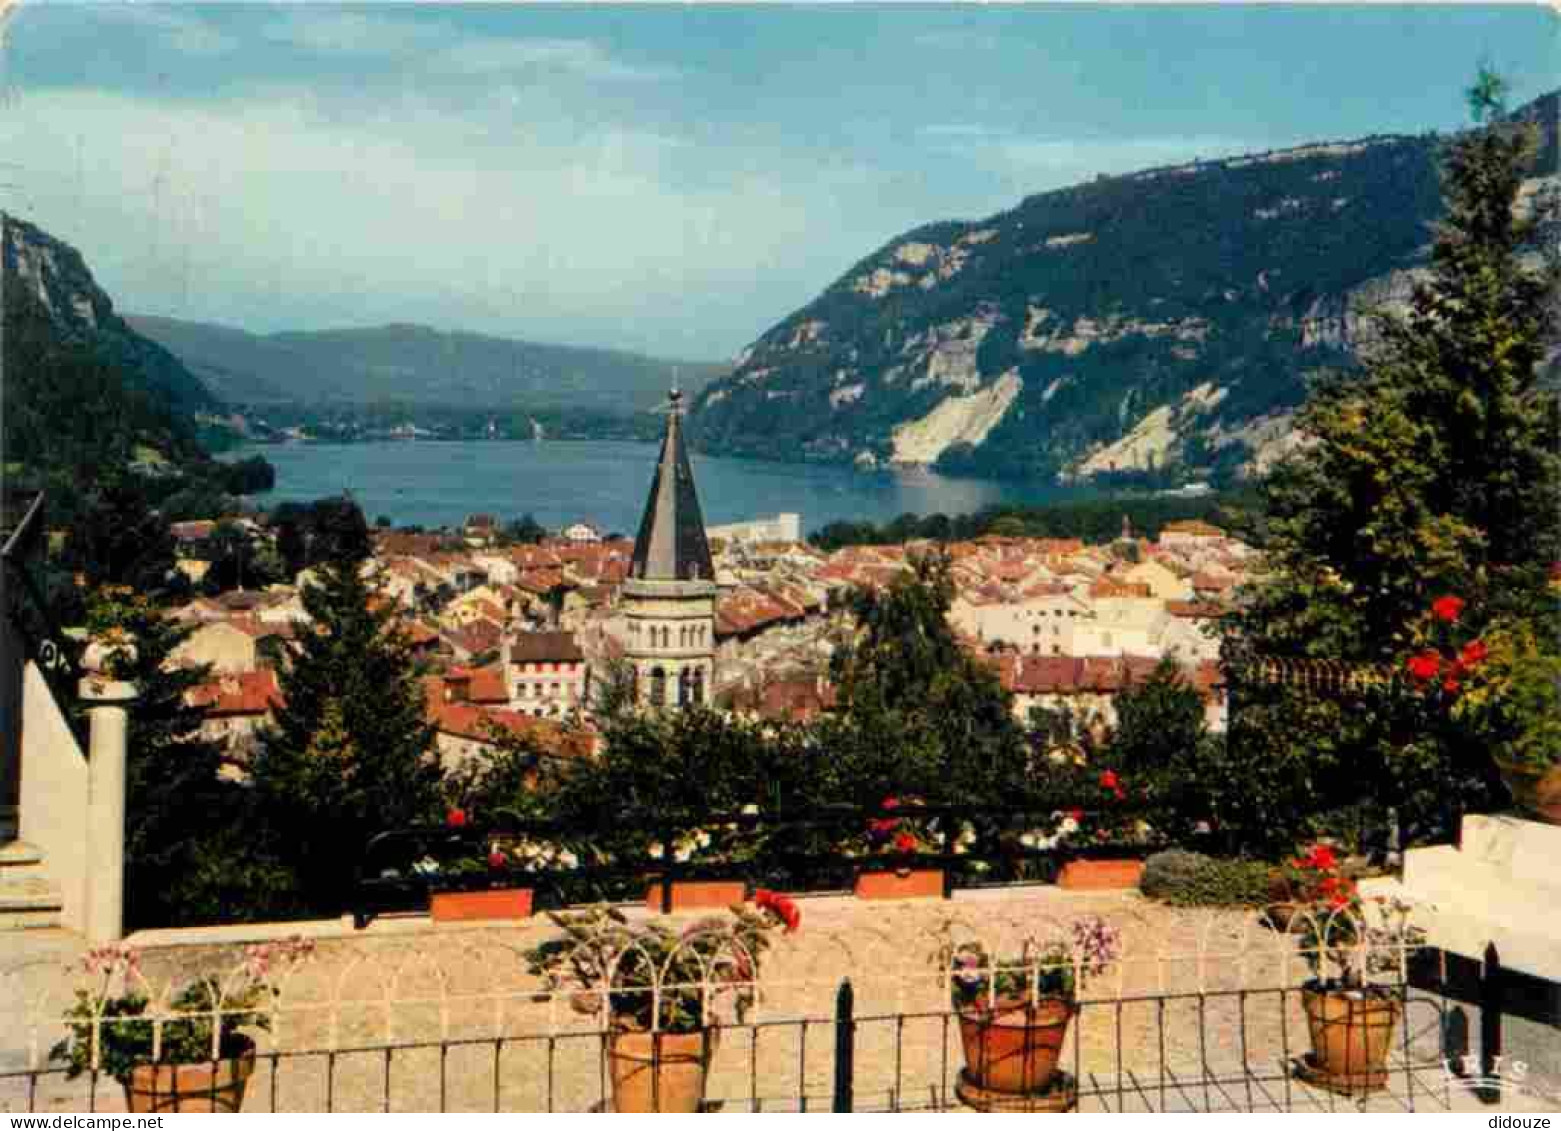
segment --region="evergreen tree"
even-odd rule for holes
[[[301,634],[299,653],[279,677],[284,704],[277,712],[275,726],[263,737],[253,773],[262,818],[278,852],[293,867],[304,900],[315,910],[336,912],[346,905],[355,868],[370,835],[430,818],[440,811],[440,775],[432,730],[425,720],[425,702],[406,640],[393,625],[390,608],[370,609],[371,592],[361,573],[367,556],[366,526],[360,514],[332,508],[334,527],[324,530],[332,556],[318,566],[318,577],[300,592],[312,624]]]
[[[993,803],[1013,802],[1028,788],[1031,764],[1022,730],[1012,715],[1011,701],[993,671],[961,648],[946,618],[954,590],[947,556],[935,554],[916,559],[913,569],[882,591],[859,590],[850,598],[855,627],[852,637],[837,647],[830,663],[844,719],[830,740],[839,772],[849,773],[855,781],[841,783],[844,791],[862,803],[877,803],[885,793],[918,791],[931,799]]]
[[[94,638],[128,638],[134,643],[134,658],[124,651],[116,653],[110,667],[116,677],[135,682],[140,695],[129,715],[126,814],[126,922],[132,927],[168,926],[199,922],[190,876],[204,846],[220,833],[233,809],[235,787],[220,781],[221,750],[199,736],[204,712],[185,699],[190,690],[211,677],[209,667],[182,667],[171,662],[172,653],[187,639],[193,629],[168,618],[148,596],[118,584],[91,589],[86,600],[86,625]]]
[[[1444,158],[1446,217],[1436,239],[1429,279],[1416,288],[1407,315],[1381,317],[1361,375],[1336,375],[1319,382],[1299,418],[1300,430],[1315,441],[1274,476],[1266,489],[1268,578],[1245,608],[1229,619],[1228,650],[1398,666],[1432,600],[1449,593],[1466,600],[1465,626],[1476,632],[1501,610],[1540,610],[1555,603],[1545,588],[1546,570],[1561,554],[1555,504],[1561,489],[1561,418],[1555,394],[1538,383],[1539,367],[1553,338],[1555,263],[1536,270],[1522,256],[1535,220],[1515,210],[1519,187],[1532,170],[1533,130],[1504,122],[1499,112],[1499,83],[1483,72],[1470,97],[1486,126],[1451,142]],[[1344,704],[1311,698],[1280,688],[1242,688],[1246,708],[1233,721],[1232,742],[1270,762],[1253,770],[1279,792],[1261,805],[1232,804],[1232,820],[1262,820],[1287,809],[1303,814],[1344,804],[1364,793],[1377,803],[1404,807],[1407,824],[1421,835],[1444,835],[1462,803],[1490,803],[1494,778],[1481,751],[1424,733],[1388,693]]]

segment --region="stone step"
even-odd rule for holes
[[[60,927],[63,903],[59,889],[48,873],[41,852],[24,842],[14,841],[0,848],[0,931]]]

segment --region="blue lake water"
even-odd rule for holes
[[[632,536],[639,523],[659,445],[624,442],[384,442],[349,444],[296,444],[269,446],[232,453],[229,459],[258,450],[277,468],[277,487],[255,500],[265,507],[285,501],[308,501],[349,489],[371,522],[383,514],[399,525],[454,526],[473,513],[492,513],[505,522],[530,511],[542,525],[554,529],[580,519]],[[715,524],[787,512],[800,512],[805,532],[839,519],[884,522],[904,513],[955,515],[1002,503],[1040,503],[1078,494],[1058,488],[945,477],[918,470],[861,472],[845,467],[695,455],[691,456],[705,521]]]

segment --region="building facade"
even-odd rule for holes
[[[634,671],[637,702],[647,706],[666,707],[708,704],[715,688],[715,603],[718,589],[692,473],[681,432],[682,394],[673,388],[667,427],[626,579],[621,591],[621,608],[626,624],[624,658]]]

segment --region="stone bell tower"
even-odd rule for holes
[[[715,577],[691,468],[681,434],[682,394],[675,386],[671,391],[667,427],[622,594],[628,633],[625,657],[634,669],[637,702],[649,706],[666,707],[708,704],[715,685]]]

